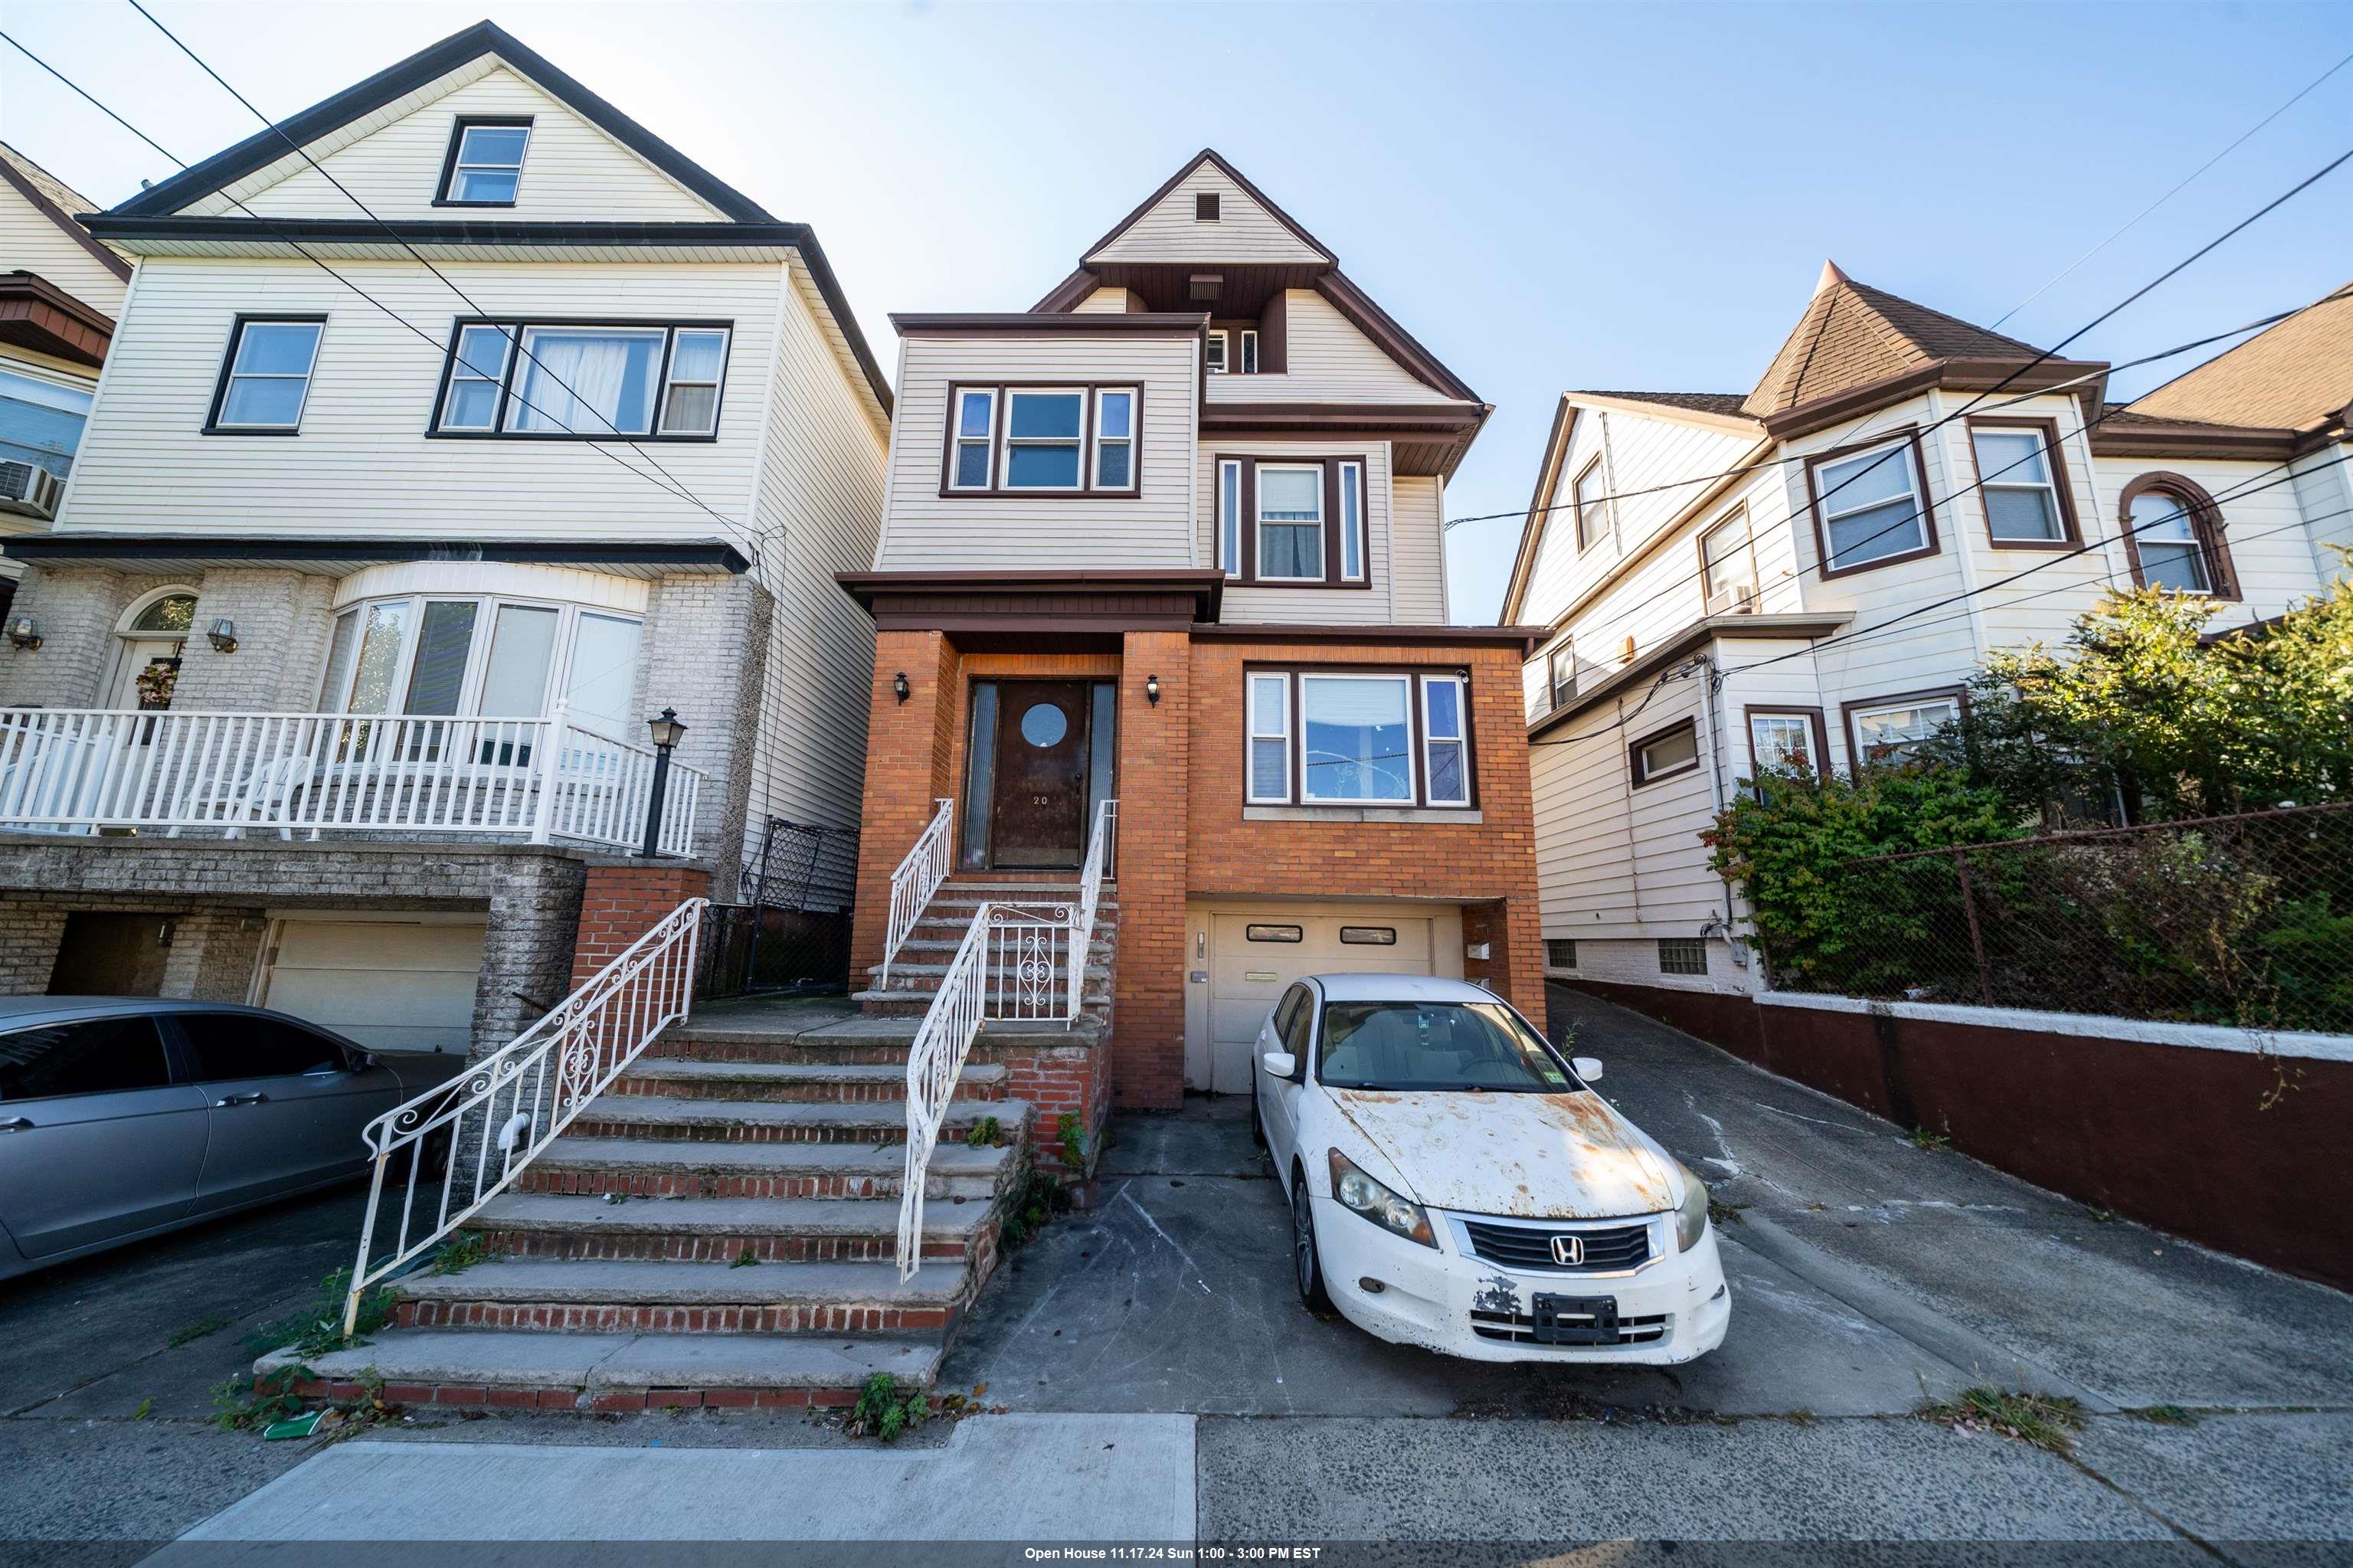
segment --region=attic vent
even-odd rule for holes
[[[1198,302],[1208,302],[1219,299],[1222,291],[1222,275],[1211,274],[1196,274],[1190,276],[1188,283],[1188,299]]]
[[[1203,192],[1196,194],[1196,217],[1198,221],[1218,221],[1220,217],[1219,206],[1220,198],[1219,193]]]
[[[483,558],[481,546],[428,546],[427,559],[430,561],[451,562],[480,562]]]

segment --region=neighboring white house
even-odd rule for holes
[[[2352,543],[2353,300],[2327,299],[2126,407],[2103,401],[2106,366],[2064,359],[1852,281],[1828,264],[1805,314],[1751,393],[1567,392],[1554,421],[1500,620],[1549,629],[1525,675],[1547,972],[1592,982],[1683,990],[1756,990],[1764,980],[1738,932],[1746,914],[1697,836],[1756,768],[1800,758],[1819,770],[1900,752],[1958,714],[1963,684],[1989,650],[2059,640],[2111,588],[2156,582],[2220,600],[2215,630],[2264,620],[2316,593],[2340,569],[2329,546]]]
[[[50,524],[94,397],[97,381],[132,270],[131,261],[97,239],[71,216],[93,205],[12,146],[0,142],[0,538],[44,530]],[[0,621],[5,623],[22,568],[0,557]]]
[[[849,830],[858,821],[872,629],[829,579],[873,557],[891,396],[809,228],[776,219],[496,26],[480,24],[84,222],[136,263],[55,531],[8,546],[29,569],[0,660],[0,720],[1,922],[8,933],[0,990],[97,984],[280,1004],[372,1038],[462,1046],[502,1038],[567,989],[584,856],[631,851],[645,836],[653,751],[646,718],[670,707],[687,724],[659,831],[663,850],[714,863],[724,889],[772,818]]]

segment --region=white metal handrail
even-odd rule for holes
[[[104,827],[217,832],[234,838],[257,828],[316,839],[328,832],[501,835],[540,842],[561,839],[626,848],[641,845],[656,756],[652,748],[604,735],[569,717],[561,704],[551,715],[511,718],[289,713],[45,709],[0,710],[0,830],[90,832]],[[666,854],[691,854],[696,812],[706,780],[701,770],[672,763],[665,795],[659,842]]]
[[[371,1121],[361,1136],[375,1153],[372,1182],[343,1319],[344,1335],[353,1332],[363,1291],[397,1271],[449,1234],[507,1187],[666,1028],[691,1007],[705,898],[685,901],[519,1037],[444,1085],[419,1095]],[[371,1261],[389,1173],[406,1150],[392,1249]],[[427,1142],[439,1142],[447,1161],[437,1178],[424,1165]],[[432,1204],[429,1222],[420,1225],[416,1211],[421,1194]]]
[[[935,811],[924,830],[892,874],[890,908],[878,987],[887,988],[891,964],[941,885],[946,880],[953,864],[953,799],[934,799]]]
[[[1082,872],[1078,906],[1072,915],[1071,954],[1072,971],[1069,990],[1068,1018],[1074,1022],[1081,1011],[1084,988],[1084,974],[1092,947],[1093,930],[1103,882],[1114,872],[1118,802],[1114,798],[1101,801]]]

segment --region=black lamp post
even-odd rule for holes
[[[647,720],[657,754],[650,786],[642,855],[646,858],[659,857],[659,837],[671,753],[688,727],[677,718],[674,709],[666,706],[659,715]]]

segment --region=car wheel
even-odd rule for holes
[[[1253,1069],[1251,1124],[1251,1133],[1254,1145],[1261,1150],[1268,1149],[1269,1143],[1263,1120],[1262,1103],[1257,1075]]]
[[[1292,1196],[1292,1229],[1295,1282],[1303,1303],[1313,1314],[1324,1315],[1334,1311],[1323,1275],[1312,1213],[1312,1201],[1303,1169],[1295,1168]]]

